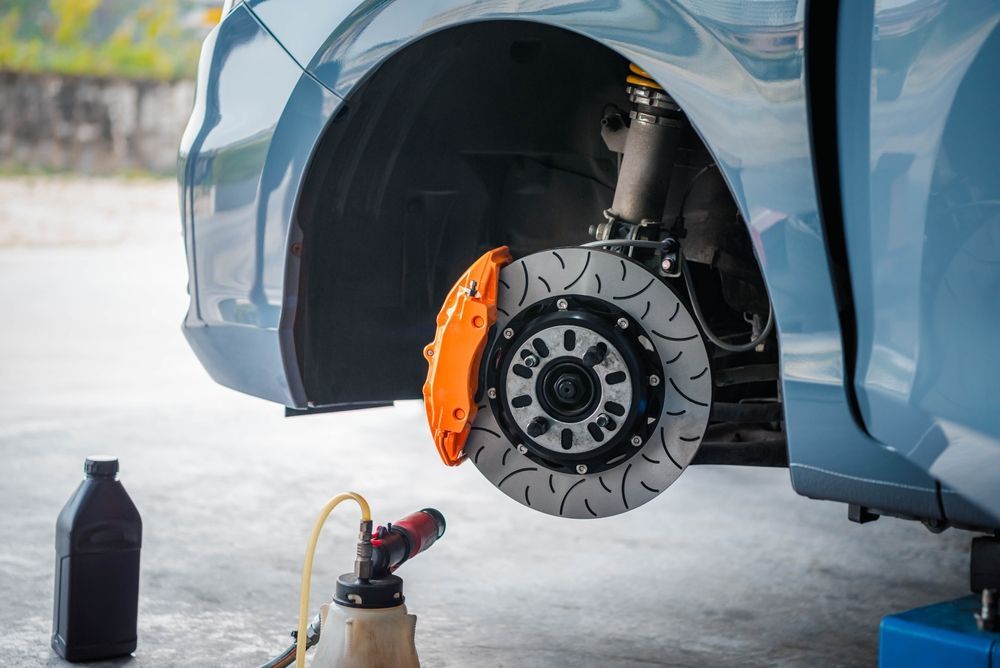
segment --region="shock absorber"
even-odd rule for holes
[[[613,115],[604,117],[602,134],[609,149],[622,155],[612,207],[604,212],[607,222],[595,227],[594,234],[599,242],[614,239],[639,240],[640,245],[654,239],[661,277],[683,277],[693,312],[706,338],[717,347],[730,352],[745,352],[756,349],[770,334],[774,326],[774,313],[771,307],[764,325],[755,314],[749,341],[737,344],[723,340],[712,332],[701,309],[690,272],[685,270],[683,254],[677,239],[672,237],[660,238],[662,217],[669,189],[676,152],[687,121],[679,106],[649,74],[634,64],[630,64],[626,90],[632,104],[628,130],[623,129],[620,116]],[[682,217],[686,194],[681,200]]]
[[[678,105],[648,73],[631,63],[626,90],[633,106],[629,114],[630,121],[625,141],[608,142],[611,149],[623,154],[612,207],[604,213],[608,222],[598,228],[596,237],[606,239],[619,232],[619,224],[626,224],[632,229],[646,221],[658,223],[663,213],[669,188],[673,162],[686,120]]]

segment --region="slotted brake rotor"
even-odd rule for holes
[[[564,248],[536,253],[501,268],[494,335],[483,356],[478,385],[478,410],[463,451],[487,479],[513,499],[536,510],[563,517],[588,518],[616,515],[648,502],[672,484],[695,455],[707,426],[712,396],[712,385],[707,353],[700,334],[690,314],[668,286],[642,266],[617,253],[585,248]]]

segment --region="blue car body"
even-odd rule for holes
[[[797,493],[925,520],[984,528],[1000,527],[1000,348],[993,343],[1000,326],[1000,127],[999,123],[1000,4],[987,0],[844,0],[821,10],[802,0],[406,0],[250,0],[237,4],[206,40],[200,65],[196,106],[182,143],[179,171],[191,300],[183,330],[208,373],[224,385],[298,409],[320,405],[305,383],[294,323],[302,316],[300,198],[315,153],[331,123],[384,61],[441,31],[495,20],[556,27],[602,45],[649,72],[678,101],[714,158],[747,225],[776,315],[791,482]],[[826,62],[809,53],[824,46]]]

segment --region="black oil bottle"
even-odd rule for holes
[[[117,477],[119,465],[115,457],[100,455],[87,458],[84,466],[85,478],[59,514],[56,530],[55,592],[52,647],[63,658],[70,661],[88,661],[126,655],[134,651],[137,643],[137,613],[142,522],[137,509]]]

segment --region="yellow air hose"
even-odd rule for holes
[[[299,611],[296,644],[295,662],[296,668],[305,668],[306,648],[306,640],[309,606],[311,577],[316,546],[322,529],[328,516],[342,502],[349,499],[355,501],[360,507],[362,522],[371,522],[371,513],[369,504],[362,496],[354,492],[345,492],[336,495],[328,501],[319,514],[313,528],[307,547],[301,578]]]

